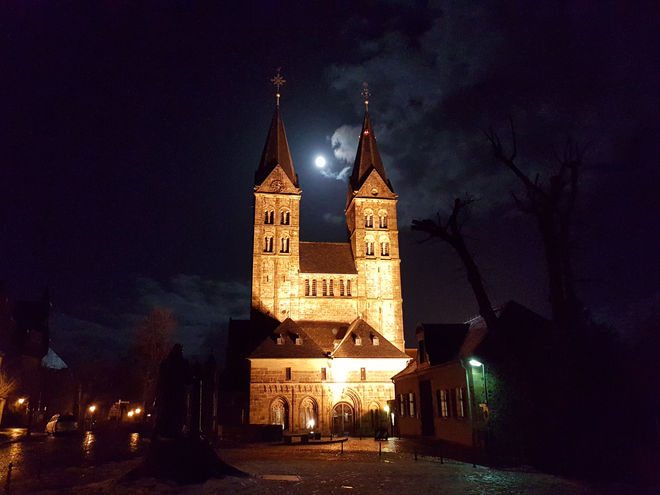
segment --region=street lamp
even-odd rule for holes
[[[90,413],[94,413],[96,409],[96,405],[90,405],[88,409]]]
[[[488,400],[487,381],[485,371],[485,365],[481,362],[474,358],[469,359],[469,364],[473,367],[480,367],[482,372],[483,383],[484,391],[484,404],[488,407]]]
[[[23,405],[26,401],[26,399],[24,398],[19,398],[17,402],[18,402],[19,405]]]

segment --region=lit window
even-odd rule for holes
[[[436,394],[438,405],[438,413],[439,417],[445,418],[449,417],[449,405],[448,390],[437,390]]]
[[[278,335],[277,338],[277,345],[282,345],[284,344],[284,340],[282,336],[283,335]]]
[[[379,338],[375,336],[372,339],[372,343],[374,346],[378,346],[379,344]]]
[[[374,242],[372,241],[366,241],[366,255],[369,256],[373,256],[374,254]]]
[[[281,238],[281,250],[279,250],[283,253],[289,253],[289,239],[288,237],[285,237]]]
[[[362,344],[362,339],[360,337],[356,336],[355,339],[355,345],[357,346],[361,346]]]
[[[381,256],[389,256],[389,242],[381,242]]]
[[[289,225],[290,223],[290,212],[286,211],[282,211],[281,214],[280,223],[283,225]]]
[[[362,381],[366,381],[366,368],[362,367],[360,370],[360,374],[361,378]]]
[[[415,393],[411,392],[408,394],[409,404],[409,414],[411,417],[415,417],[416,415]]]
[[[296,345],[302,345],[303,341],[301,337],[296,337],[295,342]]]
[[[287,367],[285,371],[286,376],[286,380],[291,380],[291,368],[289,367]]]
[[[332,278],[329,282],[329,296],[334,297],[334,281]]]
[[[264,252],[269,252],[269,253],[273,251],[273,237],[271,236],[266,236],[265,239]]]
[[[368,228],[372,228],[373,226],[373,214],[369,213],[365,214],[365,227]]]
[[[465,388],[456,388],[457,400],[457,417],[461,418],[465,418]]]
[[[387,216],[385,214],[381,214],[380,216],[379,214],[379,228],[387,228],[388,224],[387,220]]]
[[[312,293],[311,295],[315,297],[316,295],[317,297],[317,280],[315,279],[313,280],[312,281]]]
[[[347,296],[351,296],[351,280],[347,280],[346,283],[346,294]]]
[[[327,281],[328,280],[324,279],[322,281],[322,294],[323,296],[327,296],[328,295],[327,288]]]
[[[304,284],[304,292],[305,296],[309,296],[310,294],[310,286],[309,279],[305,279]]]

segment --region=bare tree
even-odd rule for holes
[[[515,127],[510,119],[511,143],[510,153],[506,150],[497,133],[491,129],[485,134],[491,145],[495,158],[513,172],[523,185],[525,193],[524,200],[512,194],[516,204],[521,211],[535,218],[544,248],[549,288],[549,297],[554,321],[561,324],[571,324],[576,322],[579,317],[581,307],[575,293],[574,280],[571,259],[572,224],[574,216],[580,170],[584,152],[572,140],[568,140],[562,155],[557,157],[559,166],[555,173],[545,182],[541,181],[538,174],[533,180],[516,165],[517,145]]]
[[[489,328],[494,329],[497,325],[497,319],[486,291],[483,284],[480,272],[473,258],[466,245],[459,220],[459,216],[464,209],[474,201],[470,196],[463,199],[455,199],[452,211],[445,221],[438,212],[435,219],[412,220],[412,230],[428,233],[431,238],[438,238],[447,243],[454,249],[459,256],[466,270],[467,277],[477,300],[480,314],[484,319]]]
[[[172,345],[172,338],[178,323],[171,309],[155,307],[150,314],[144,317],[136,332],[135,339],[135,349],[139,362],[137,367],[141,370],[142,392],[142,397],[146,408],[150,409],[154,399],[159,366],[162,361],[167,355]]]

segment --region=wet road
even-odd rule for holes
[[[58,437],[39,435],[32,438],[0,445],[0,480],[6,481],[9,463],[12,463],[12,480],[36,478],[49,471],[73,467],[87,467],[100,465],[106,462],[124,460],[140,456],[144,452],[146,443],[140,434],[114,430],[105,431],[89,431],[84,433]]]

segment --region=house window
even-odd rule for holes
[[[317,297],[317,280],[315,279],[313,280],[312,281],[312,293],[311,295],[315,297],[316,295]]]
[[[274,211],[270,210],[271,211],[267,210],[265,212],[264,219],[264,223],[267,224],[273,224],[274,222]]]
[[[415,393],[411,392],[408,394],[409,406],[409,414],[411,417],[415,417],[416,415]]]
[[[382,242],[380,243],[381,251],[381,256],[389,256],[389,242]]]
[[[345,291],[344,280],[342,279],[339,280],[340,296],[344,297],[343,296],[345,295]]]
[[[295,342],[296,345],[302,345],[303,341],[301,337],[296,337]]]
[[[305,296],[309,296],[310,294],[310,284],[309,279],[305,279],[304,284],[304,292]]]
[[[289,225],[290,223],[290,212],[286,211],[282,211],[281,214],[280,223],[283,225]]]
[[[347,296],[351,296],[351,280],[347,280],[346,283],[346,294]]]
[[[329,282],[329,296],[334,297],[334,281],[332,278]]]
[[[381,229],[387,228],[388,225],[387,218],[386,214],[380,214],[379,217],[379,228],[383,228]]]
[[[461,418],[465,418],[465,388],[456,388],[457,402],[457,417]]]
[[[457,400],[456,389],[454,388],[449,390],[449,394],[450,416],[455,418],[458,417],[457,412]]]
[[[374,242],[372,241],[366,241],[366,255],[369,256],[373,256],[374,254]]]
[[[371,213],[366,213],[365,216],[365,228],[373,228],[373,214]]]
[[[289,238],[287,237],[283,237],[285,238],[281,238],[281,250],[279,250],[283,253],[289,253]]]
[[[362,344],[362,339],[360,337],[356,336],[355,339],[355,345],[357,346],[361,346]]]
[[[448,390],[438,390],[436,393],[438,405],[438,413],[439,417],[447,418],[449,415]]]
[[[327,372],[325,367],[321,368],[321,380],[327,380]]]
[[[374,346],[378,346],[379,344],[379,338],[375,336],[373,336],[372,339],[372,343]]]
[[[284,344],[284,340],[282,336],[283,335],[278,335],[277,338],[277,345],[282,345]]]
[[[327,280],[323,278],[322,283],[322,294],[323,296],[327,296],[328,294]]]
[[[285,370],[286,376],[286,380],[289,381],[291,380],[291,368],[289,367],[288,366]]]
[[[404,399],[404,395],[400,393],[399,398],[399,404],[400,416],[405,416],[405,408],[406,402]]]
[[[264,239],[265,242],[264,247],[264,252],[268,252],[269,253],[273,252],[273,237],[271,236],[266,236]]]
[[[365,381],[366,379],[366,368],[362,367],[360,370],[360,376],[362,381]]]

